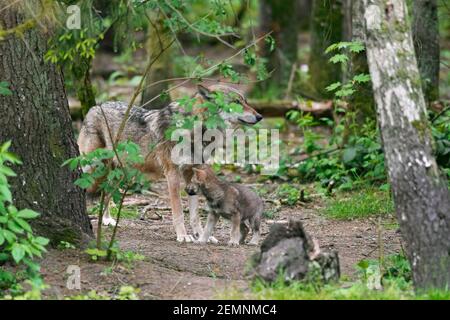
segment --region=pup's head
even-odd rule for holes
[[[235,103],[241,105],[243,108],[242,112],[227,112],[224,110],[220,110],[219,113],[220,117],[229,125],[234,126],[240,124],[244,124],[253,125],[262,120],[263,117],[250,106],[242,93],[237,89],[227,85],[217,84],[219,85],[213,85],[208,88],[198,84],[198,92],[201,98],[207,101],[214,101],[214,93],[218,92],[222,92],[224,94],[225,102],[228,103]]]
[[[199,186],[207,186],[216,181],[217,181],[217,178],[213,170],[208,166],[204,166],[197,168],[193,168],[193,175],[191,181],[194,185]]]

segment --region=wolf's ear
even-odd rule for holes
[[[196,168],[192,168],[193,170],[194,175],[197,179],[198,180],[202,182],[206,180],[207,176],[207,173],[203,170]]]
[[[212,98],[211,93],[211,91],[207,88],[202,85],[198,85],[198,91],[203,98],[207,100],[210,100]]]

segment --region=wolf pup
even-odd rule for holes
[[[190,190],[190,183],[192,175],[192,165],[177,165],[172,161],[171,152],[176,143],[167,139],[165,133],[176,116],[184,111],[176,101],[159,110],[148,110],[138,107],[133,107],[119,141],[131,140],[139,145],[145,159],[144,164],[137,167],[142,172],[153,176],[153,178],[163,177],[167,180],[170,202],[172,208],[173,222],[178,242],[190,242],[194,240],[193,236],[188,234],[185,229],[180,190],[181,181],[184,180],[189,198],[190,223],[195,236],[204,233],[197,214],[198,200],[197,195]],[[85,154],[100,148],[112,149],[113,142],[111,138],[116,136],[128,106],[122,102],[107,102],[98,106],[92,107],[86,115],[78,140],[80,152]],[[214,99],[214,92],[222,92],[230,99],[236,99],[243,107],[242,113],[218,111],[218,115],[231,127],[241,123],[252,124],[259,122],[263,118],[247,102],[243,94],[236,89],[230,86],[216,84],[208,87],[198,86],[198,93],[194,96],[196,105],[200,106],[207,101]],[[107,210],[102,220],[104,224],[116,224],[115,220],[111,218]],[[99,180],[88,192],[95,192],[100,182]],[[200,119],[202,115],[202,108],[198,107],[193,113],[197,112]],[[83,168],[84,172],[89,172],[90,168]],[[154,146],[150,151],[150,146]]]
[[[257,245],[260,238],[260,224],[263,207],[263,202],[259,196],[249,188],[239,184],[226,182],[218,179],[211,168],[207,165],[200,168],[193,168],[194,174],[191,181],[196,184],[202,193],[206,198],[210,211],[207,218],[207,223],[204,231],[199,240],[200,243],[206,243],[212,235],[212,232],[220,216],[231,220],[232,226],[228,245],[232,246],[236,246],[243,243],[249,231],[249,226],[252,231],[253,236],[249,243],[251,245]]]

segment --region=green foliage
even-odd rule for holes
[[[171,125],[166,131],[166,136],[169,140],[174,130],[179,129],[186,129],[190,130],[194,128],[195,122],[205,118],[203,125],[208,129],[226,128],[226,124],[220,114],[221,113],[243,113],[243,106],[241,105],[237,95],[233,93],[227,94],[220,92],[213,92],[204,103],[195,105],[196,99],[195,97],[184,97],[178,100],[178,102],[182,107],[186,113],[180,112],[174,115]],[[192,112],[195,110],[201,110],[201,117],[198,112]]]
[[[394,210],[393,202],[388,192],[377,190],[373,188],[365,188],[358,191],[351,192],[349,193],[337,194],[335,198],[330,199],[326,201],[326,206],[323,210],[323,214],[331,218],[343,220],[368,217],[369,216],[391,214]]]
[[[450,184],[450,110],[448,105],[446,105],[444,110],[440,114],[435,114],[431,113],[430,116],[432,127],[431,125],[431,130],[435,143],[435,153],[437,162],[446,174]]]
[[[91,168],[90,172],[86,172],[82,173],[81,177],[75,181],[75,184],[84,189],[91,188],[96,180],[103,180],[99,185],[99,190],[111,196],[113,201],[118,205],[123,195],[122,189],[132,193],[139,191],[148,187],[148,181],[144,176],[141,171],[135,168],[136,165],[142,164],[144,160],[138,145],[131,141],[119,142],[116,148],[118,157],[120,160],[121,165],[112,166],[112,162],[117,160],[116,153],[112,150],[99,148],[87,154],[81,155],[78,157],[69,159],[62,164],[68,165],[71,170],[75,170],[78,166]]]
[[[96,258],[104,256],[102,251],[101,242],[102,237],[101,224],[105,208],[105,201],[113,200],[118,207],[117,212],[117,222],[112,234],[109,246],[106,251],[106,258],[111,259],[114,254],[114,241],[118,225],[121,215],[123,200],[128,192],[136,192],[148,187],[148,182],[143,173],[135,167],[144,162],[144,158],[138,145],[130,141],[119,142],[112,150],[104,149],[100,148],[89,153],[81,155],[78,157],[66,160],[62,165],[68,165],[71,170],[76,170],[78,166],[85,167],[89,167],[91,171],[82,173],[81,177],[75,181],[75,184],[84,189],[91,188],[96,181],[101,181],[98,187],[102,194],[100,204],[96,209],[98,209],[97,247],[95,252],[88,252],[91,256]]]
[[[295,206],[298,202],[303,200],[302,197],[303,195],[301,190],[297,184],[297,186],[290,184],[285,183],[281,185],[280,185],[277,190],[277,194],[282,204],[283,203],[287,204],[290,206]]]
[[[60,241],[60,242],[57,246],[57,248],[60,250],[73,249],[77,248],[71,243],[66,241]]]
[[[28,221],[34,219],[40,215],[36,212],[29,209],[25,209],[19,210],[14,206],[9,184],[8,179],[17,175],[7,164],[17,165],[21,163],[17,156],[8,151],[12,142],[7,142],[0,146],[0,266],[9,263],[19,266],[25,267],[25,271],[19,271],[15,274],[2,267],[0,269],[0,290],[4,290],[10,288],[14,285],[18,288],[18,280],[24,280],[28,279],[33,283],[41,282],[39,274],[40,266],[33,259],[41,256],[46,251],[45,247],[50,241],[46,238],[35,235]]]
[[[9,88],[9,83],[5,81],[0,81],[0,95],[2,95],[7,96],[12,94],[12,92]]]
[[[326,53],[336,52],[336,51],[340,52],[330,58],[329,61],[334,64],[341,63],[339,64],[346,65],[350,61],[351,55],[362,53],[365,49],[364,44],[360,42],[340,42],[330,46],[326,49]],[[330,92],[334,92],[336,99],[343,99],[347,98],[351,96],[358,90],[358,86],[364,85],[370,82],[370,75],[362,73],[357,75],[356,75],[350,80],[345,83],[337,82],[329,85],[326,90]]]
[[[374,121],[368,120],[361,128],[351,119],[349,127],[350,132],[344,145],[343,140],[344,125],[342,121],[335,123],[329,119],[314,119],[310,113],[294,110],[287,113],[287,119],[297,124],[303,135],[303,142],[296,151],[297,154],[306,154],[306,158],[299,162],[294,162],[289,155],[285,155],[280,161],[280,169],[278,174],[286,176],[292,176],[292,172],[295,172],[295,177],[304,181],[318,181],[325,187],[331,184],[337,185],[339,189],[346,190],[354,188],[356,184],[363,182],[382,182],[386,179],[384,163],[384,159],[376,125]],[[328,138],[314,129],[319,125],[331,126],[333,134]],[[345,114],[346,110],[337,110]]]
[[[117,295],[113,295],[105,293],[99,293],[93,289],[86,294],[71,296],[64,298],[67,300],[139,300],[139,295],[140,289],[129,286],[121,286]]]
[[[114,264],[119,263],[123,263],[130,269],[136,261],[141,261],[145,259],[145,256],[139,254],[132,251],[126,250],[121,249],[117,242],[114,242],[112,246],[109,249],[108,244],[102,243],[101,250],[96,247],[92,247],[85,250],[85,253],[90,257],[92,261],[97,261],[108,257],[109,252],[109,259],[113,261]]]

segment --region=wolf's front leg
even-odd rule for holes
[[[105,199],[105,203],[104,204],[105,208],[104,209],[104,213],[102,217],[102,224],[105,226],[115,226],[117,222],[116,221],[115,219],[111,217],[111,213],[110,211],[112,206],[115,207],[115,205],[110,196],[109,198]]]
[[[184,218],[182,208],[180,190],[180,178],[178,173],[176,170],[172,170],[166,173],[166,178],[167,178],[169,194],[172,211],[173,223],[176,233],[178,242],[193,242],[194,238],[190,235],[187,234],[184,223]]]
[[[217,222],[219,217],[213,213],[211,211],[208,215],[207,219],[207,223],[204,231],[201,235],[199,241],[202,244],[204,244],[210,241],[211,242],[215,243],[219,242],[213,237],[212,238],[212,233]],[[216,240],[214,241],[210,240],[212,239]]]

